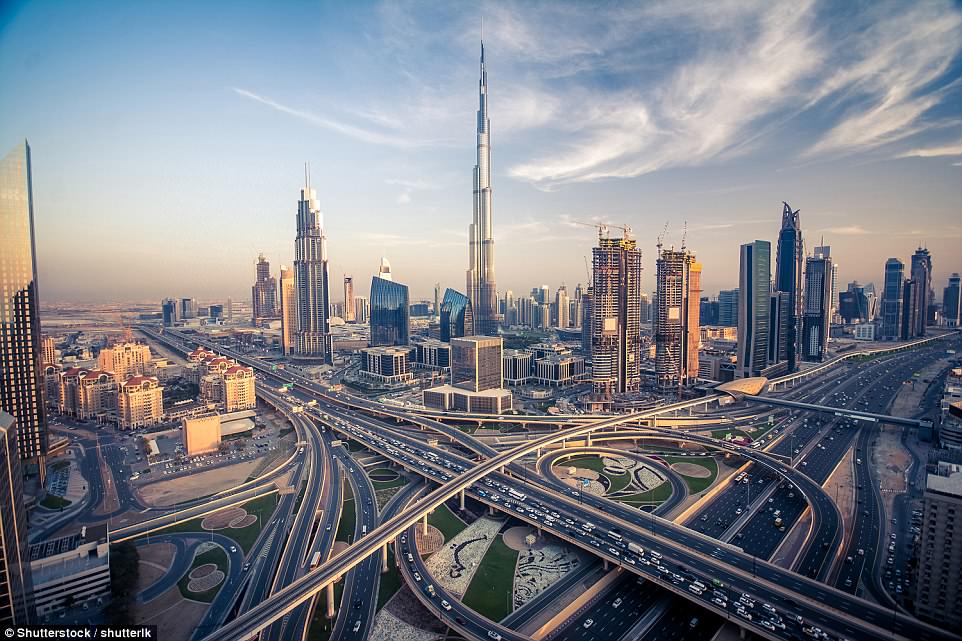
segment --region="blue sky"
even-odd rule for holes
[[[481,10],[489,73],[495,228],[499,288],[525,292],[535,285],[583,282],[594,232],[572,220],[630,223],[645,253],[645,277],[652,283],[656,238],[669,221],[668,242],[679,244],[687,221],[687,242],[704,265],[703,286],[708,293],[736,285],[739,243],[776,237],[783,199],[799,210],[809,250],[823,235],[840,265],[840,281],[877,281],[887,256],[907,258],[921,242],[932,250],[938,293],[949,271],[962,271],[962,5],[938,2],[722,2],[705,3],[430,3],[424,2],[6,3],[0,14],[0,148],[9,149],[25,136],[32,144],[41,296],[48,300],[121,300],[193,295],[203,300],[248,297],[256,254],[263,250],[276,268],[292,259],[296,199],[307,160],[326,219],[332,270],[366,284],[381,255],[389,257],[397,279],[412,285],[414,297],[428,296],[435,281],[463,290],[471,194]]]

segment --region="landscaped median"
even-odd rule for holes
[[[689,489],[690,494],[696,494],[710,487],[717,477],[718,469],[717,462],[712,457],[670,456],[663,457],[673,470],[683,477]]]
[[[512,612],[512,608],[514,577],[518,558],[518,552],[508,547],[503,541],[502,535],[498,534],[493,540],[474,575],[462,602],[480,614],[494,621],[499,621]]]
[[[178,583],[183,598],[210,603],[214,600],[229,572],[229,559],[227,553],[218,543],[204,543],[199,546],[191,567]]]
[[[158,535],[178,533],[194,533],[201,534],[215,531],[234,540],[245,553],[249,552],[265,524],[271,517],[277,505],[278,498],[275,492],[249,501],[239,506],[224,509],[204,517],[200,517],[169,526],[154,533],[138,538],[147,538]]]

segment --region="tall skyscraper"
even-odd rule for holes
[[[590,284],[583,293],[581,297],[582,310],[581,321],[581,345],[582,351],[586,356],[590,356],[592,348],[592,325],[593,311],[592,306],[593,290]]]
[[[370,346],[407,345],[409,340],[410,326],[409,294],[407,286],[375,275],[372,279],[370,298]]]
[[[948,327],[958,327],[960,324],[960,277],[959,273],[953,273],[948,279],[947,285],[943,291],[943,316],[945,323]]]
[[[17,440],[18,432],[16,419],[10,414],[0,409],[0,626],[29,624],[33,618],[32,589],[27,533],[28,527],[23,501],[22,474]]]
[[[802,274],[804,251],[799,214],[799,210],[793,210],[788,204],[783,202],[782,223],[777,245],[775,289],[788,294],[788,314],[785,320],[787,331],[785,353],[789,371],[796,370],[798,335],[798,321],[802,313]]]
[[[227,319],[228,323],[233,323],[233,302],[231,297],[228,297],[227,302]]]
[[[343,316],[343,320],[346,322],[355,322],[354,298],[353,277],[344,275],[344,293]]]
[[[177,300],[171,298],[167,298],[162,301],[162,322],[164,327],[170,327],[174,326],[179,317],[179,309]]]
[[[490,127],[487,105],[487,83],[483,41],[481,47],[479,97],[479,108],[477,114],[477,163],[474,168],[473,221],[469,228],[469,265],[466,276],[468,297],[471,301],[475,316],[476,332],[485,335],[496,335],[501,319],[497,311],[493,225],[492,220],[492,194],[490,178]]]
[[[0,409],[12,415],[16,420],[19,433],[17,440],[20,456],[25,462],[27,471],[38,473],[43,483],[45,476],[44,464],[48,445],[47,424],[44,405],[41,359],[41,333],[38,304],[32,192],[31,155],[29,144],[25,141],[0,161]]]
[[[369,321],[370,311],[370,305],[367,297],[360,296],[356,296],[354,300],[355,318],[357,323],[366,323]]]
[[[597,247],[593,248],[593,277],[591,305],[591,326],[593,379],[591,404],[600,407],[608,406],[616,393],[637,392],[640,388],[641,337],[640,308],[642,257],[635,240],[630,238],[630,230],[626,230],[623,238],[610,238],[600,233]]]
[[[688,250],[663,249],[659,247],[659,256],[656,262],[656,291],[657,309],[654,320],[656,355],[655,371],[658,387],[665,391],[676,389],[693,382],[698,377],[698,361],[700,302],[700,284],[701,266]]]
[[[434,290],[434,307],[433,311],[434,315],[436,321],[440,322],[440,317],[441,311],[440,306],[441,304],[440,283],[435,283]]]
[[[270,272],[270,263],[261,252],[256,263],[256,275],[255,282],[252,287],[252,323],[256,326],[268,319],[273,319],[277,317],[276,302],[276,281]]]
[[[183,319],[191,319],[197,317],[197,304],[196,299],[190,298],[182,298],[180,301],[180,317]]]
[[[904,270],[904,264],[898,258],[889,258],[885,264],[884,282],[881,309],[881,340],[897,340],[901,334]]]
[[[913,255],[911,261],[911,279],[917,284],[914,292],[915,300],[914,304],[915,308],[911,321],[911,336],[922,337],[926,335],[927,316],[929,306],[932,301],[931,291],[932,265],[931,255],[927,249],[919,247]]]
[[[832,310],[831,306],[832,296],[832,276],[833,264],[830,254],[823,253],[828,247],[818,247],[814,256],[806,258],[804,303],[805,304],[802,322],[801,351],[802,359],[808,361],[822,361],[827,354],[827,350]]]
[[[378,269],[377,277],[387,281],[393,281],[391,266],[387,258],[385,257],[381,257]]]
[[[769,346],[769,325],[771,298],[771,246],[768,241],[758,240],[741,246],[740,259],[739,295],[737,345],[737,373],[740,378],[762,375],[768,366]]]
[[[451,382],[453,386],[476,392],[502,388],[503,375],[502,364],[503,340],[499,337],[467,336],[451,339]]]
[[[474,319],[470,300],[463,294],[448,287],[445,292],[441,305],[440,324],[440,341],[448,342],[453,338],[474,335]]]
[[[738,325],[739,295],[739,288],[731,290],[721,290],[718,297],[719,307],[719,316],[718,325],[723,326],[734,327]]]
[[[310,186],[309,173],[305,169],[305,187],[301,190],[298,204],[294,270],[296,292],[297,328],[295,335],[295,358],[318,361],[329,364],[333,363],[333,351],[330,327],[330,310],[331,306],[328,257],[322,215],[316,203],[316,193]]]
[[[281,344],[284,355],[291,355],[294,350],[297,318],[295,277],[294,271],[283,264],[280,269],[280,303],[281,325]]]
[[[933,622],[948,630],[957,630],[962,624],[962,582],[958,581],[962,573],[962,523],[956,523],[962,520],[962,465],[938,461],[935,474],[928,473],[923,498],[923,514],[918,546],[919,558],[917,573],[915,601],[916,613],[922,619]]]
[[[556,317],[556,327],[564,329],[568,327],[569,323],[569,300],[565,284],[562,283],[556,293],[556,306],[557,310]]]

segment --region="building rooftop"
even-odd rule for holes
[[[30,562],[61,554],[74,550],[85,543],[107,541],[107,525],[103,523],[92,526],[86,526],[79,531],[64,537],[30,545],[28,554]]]
[[[926,490],[956,497],[962,498],[962,465],[944,462],[938,462],[938,474],[928,474],[926,486]]]

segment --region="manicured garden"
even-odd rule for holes
[[[512,612],[513,581],[518,557],[518,552],[505,545],[500,534],[494,540],[482,560],[462,600],[464,604],[473,609],[480,614],[494,621],[499,621]]]

